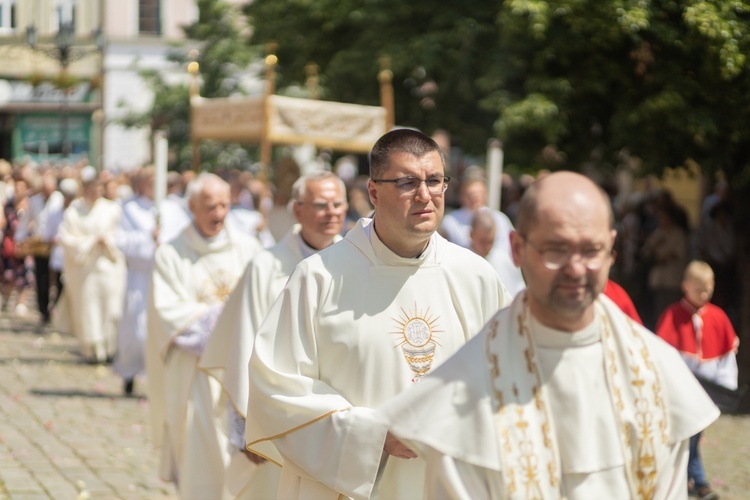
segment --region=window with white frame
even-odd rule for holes
[[[16,31],[17,27],[17,20],[16,16],[17,8],[17,0],[0,0],[0,33],[12,33]]]

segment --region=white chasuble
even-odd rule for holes
[[[181,335],[196,328],[212,329],[212,317],[230,294],[250,258],[261,249],[259,243],[251,238],[226,229],[216,238],[209,240],[201,236],[191,223],[173,242],[160,245],[156,251],[149,300],[146,364],[149,381],[148,389],[155,443],[161,446],[162,458],[161,477],[177,483],[181,498],[222,498],[223,476],[228,454],[223,428],[214,418],[213,409],[220,390],[214,380],[197,370],[198,352],[180,347],[178,343]]]
[[[555,331],[542,326],[530,317],[523,292],[511,307],[499,313],[464,349],[418,386],[386,405],[381,411],[392,432],[424,455],[428,465],[426,492],[430,498],[495,499],[679,499],[685,497],[688,439],[716,419],[719,412],[683,364],[676,351],[622,313],[609,299],[601,295],[595,302],[595,321],[582,331],[571,333]]]
[[[228,299],[200,360],[199,367],[215,378],[221,385],[224,395],[217,405],[216,412],[221,415],[229,404],[244,419],[248,403],[248,364],[253,348],[256,333],[272,304],[282,290],[294,268],[303,258],[315,252],[305,245],[300,236],[301,225],[296,224],[277,245],[254,256],[248,265],[244,274]],[[228,492],[237,495],[242,491],[238,498],[268,498],[276,495],[281,459],[278,455],[268,457],[270,461],[260,465],[253,464],[243,453],[234,452],[226,476]],[[241,432],[244,437],[244,424]]]
[[[100,197],[91,206],[84,198],[78,198],[65,210],[59,232],[59,237],[64,255],[64,303],[70,307],[67,311],[72,331],[79,340],[84,357],[101,362],[115,354],[118,326],[123,307],[126,269],[123,254],[116,246],[115,235],[122,213],[119,204]]]
[[[389,251],[377,237],[370,219],[362,219],[340,242],[299,263],[260,328],[249,367],[250,391],[246,435],[249,449],[265,456],[272,452],[268,443],[274,444],[284,459],[279,497],[336,498],[339,494],[355,498],[421,498],[424,464],[419,460],[405,460],[387,456],[383,451],[387,427],[376,418],[374,409],[414,384],[458,350],[500,308],[508,304],[509,296],[491,266],[482,258],[434,234],[423,254],[415,259],[402,258]]]

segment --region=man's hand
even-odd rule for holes
[[[266,459],[256,454],[245,449],[242,451],[249,460],[255,464],[260,464],[265,463]]]
[[[409,459],[416,458],[418,455],[399,440],[388,431],[386,437],[384,446],[384,450],[394,457]]]

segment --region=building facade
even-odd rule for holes
[[[0,65],[0,158],[11,159],[29,158],[37,162],[86,159],[96,167],[113,170],[130,170],[151,160],[151,132],[149,128],[127,129],[117,122],[129,111],[149,109],[154,97],[140,76],[141,70],[150,69],[173,73],[173,79],[188,78],[183,68],[177,68],[167,62],[167,55],[173,43],[185,41],[181,27],[197,20],[198,9],[194,0],[0,0],[0,58],[5,64]]]

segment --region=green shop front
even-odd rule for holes
[[[15,81],[1,80],[0,85],[0,158],[15,159],[27,158],[40,163],[67,160],[73,162],[98,157],[98,127],[94,126],[93,116],[100,107],[98,92],[91,89],[89,82],[83,82],[66,89],[60,89],[49,83],[34,85],[26,81]]]

